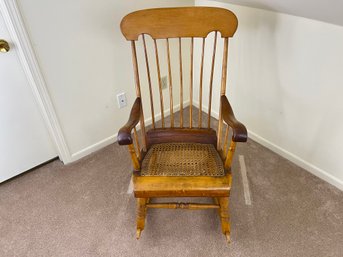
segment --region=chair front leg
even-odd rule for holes
[[[220,214],[222,231],[223,233],[226,237],[227,242],[230,243],[230,226],[229,207],[229,197],[219,197],[218,199],[220,207]]]
[[[137,198],[137,225],[136,238],[139,239],[142,231],[144,230],[145,225],[146,213],[147,209],[146,205],[148,202],[148,198]]]

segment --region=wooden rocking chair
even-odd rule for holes
[[[222,230],[229,243],[230,237],[230,228],[228,208],[231,185],[231,164],[237,142],[245,142],[247,138],[247,131],[243,124],[237,121],[228,100],[225,95],[226,89],[228,49],[228,38],[233,36],[237,28],[237,18],[231,11],[219,8],[203,7],[186,7],[182,8],[165,8],[141,10],[131,13],[124,17],[121,23],[121,30],[126,39],[131,41],[136,92],[137,97],[133,105],[128,122],[120,130],[118,134],[118,141],[120,145],[128,145],[128,149],[132,159],[134,171],[133,175],[134,195],[137,199],[137,240],[144,228],[147,208],[178,208],[195,210],[200,209],[218,209],[221,221]],[[219,98],[220,103],[218,128],[216,132],[211,126],[211,119],[212,94],[216,49],[218,40],[223,40],[223,47],[221,69],[221,84]],[[210,33],[215,34],[213,43],[208,94],[208,103],[207,122],[202,119],[203,77],[205,42]],[[194,124],[193,106],[194,78],[193,66],[195,40],[202,42],[199,91],[199,109],[198,124]],[[162,197],[210,197],[214,200],[213,204],[195,203],[154,203],[149,199]],[[161,57],[157,42],[164,43],[169,81],[169,89],[163,94],[160,63]],[[157,127],[155,116],[151,63],[153,59],[156,69],[156,84],[155,89],[159,94],[159,101],[161,113],[161,126]],[[137,49],[136,43],[140,42],[139,36],[142,40],[142,55],[149,90],[141,91],[141,85]],[[152,121],[152,128],[146,131],[141,93],[149,94]],[[189,40],[190,73],[189,86],[184,84],[185,73],[184,54],[182,40]],[[177,62],[178,77],[172,81],[171,41],[174,40],[178,49],[177,54],[172,56]],[[173,100],[175,100],[175,82],[177,80],[180,100],[179,119],[175,120]],[[164,94],[169,91],[170,113],[170,127],[166,123],[164,105]],[[184,98],[187,86],[189,90],[189,124],[185,124]],[[152,49],[150,53],[147,49],[147,40],[148,36],[151,41]],[[141,139],[139,140],[136,128],[140,124]],[[228,148],[229,133],[233,134]],[[154,53],[154,58],[149,58],[149,54]]]

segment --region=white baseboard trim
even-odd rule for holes
[[[343,181],[337,178],[330,174],[326,171],[304,160],[298,156],[280,147],[264,138],[249,130],[248,131],[248,137],[253,140],[264,146],[274,152],[285,158],[304,169],[316,176],[329,183],[334,186],[343,191]]]
[[[71,157],[70,162],[73,162],[78,160],[88,155],[105,147],[117,141],[117,133],[115,134],[110,136],[100,141],[81,150],[77,152],[72,154]]]
[[[114,134],[102,140],[83,149],[72,154],[71,157],[66,164],[76,161],[88,155],[105,147],[117,141],[117,133]],[[145,119],[145,125],[148,126],[152,124],[152,117],[148,117],[150,118]],[[155,115],[155,121],[159,121],[161,118],[161,113],[159,113]],[[170,115],[170,109],[166,109],[164,112],[164,116],[166,116]],[[180,109],[180,105],[179,104],[174,106],[174,112],[178,111]],[[189,105],[189,101],[185,101],[184,103],[184,107],[186,107]],[[139,129],[141,124],[137,124],[137,129]]]

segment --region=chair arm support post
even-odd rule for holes
[[[132,107],[129,118],[128,122],[119,130],[117,139],[120,146],[121,145],[129,145],[133,143],[132,137],[131,135],[132,131],[138,123],[140,121],[141,115],[141,98],[137,97]]]
[[[244,125],[238,121],[235,117],[231,106],[226,96],[222,94],[221,99],[221,107],[222,119],[231,127],[233,131],[232,140],[234,142],[246,142],[247,140],[247,131]]]
[[[140,165],[135,149],[133,144],[129,144],[128,147],[129,151],[132,161],[134,170],[136,171],[140,170]]]
[[[232,140],[231,141],[230,146],[227,152],[225,160],[224,167],[226,169],[230,169],[231,167],[231,165],[234,154],[236,147],[236,142]]]

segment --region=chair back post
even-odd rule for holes
[[[213,52],[212,56],[211,73],[210,77],[209,92],[209,97],[208,114],[208,129],[210,129],[211,125],[211,117],[212,99],[213,81],[214,72],[215,60],[216,51],[217,41],[217,31],[215,31],[214,40]]]
[[[139,76],[138,65],[137,58],[137,54],[135,42],[134,40],[131,41],[132,55],[133,65],[135,82],[136,90],[136,95],[137,97],[141,97],[140,81]],[[142,137],[143,150],[146,151],[146,136],[145,129],[144,116],[143,107],[141,103],[141,107],[140,109],[141,111],[140,126]]]
[[[222,68],[221,83],[221,87],[220,96],[221,96],[225,95],[226,91],[227,71],[228,51],[228,40],[227,36],[224,40],[224,46],[223,55]],[[220,100],[219,118],[217,136],[217,150],[221,150],[221,136],[223,124],[222,113],[222,104]]]

